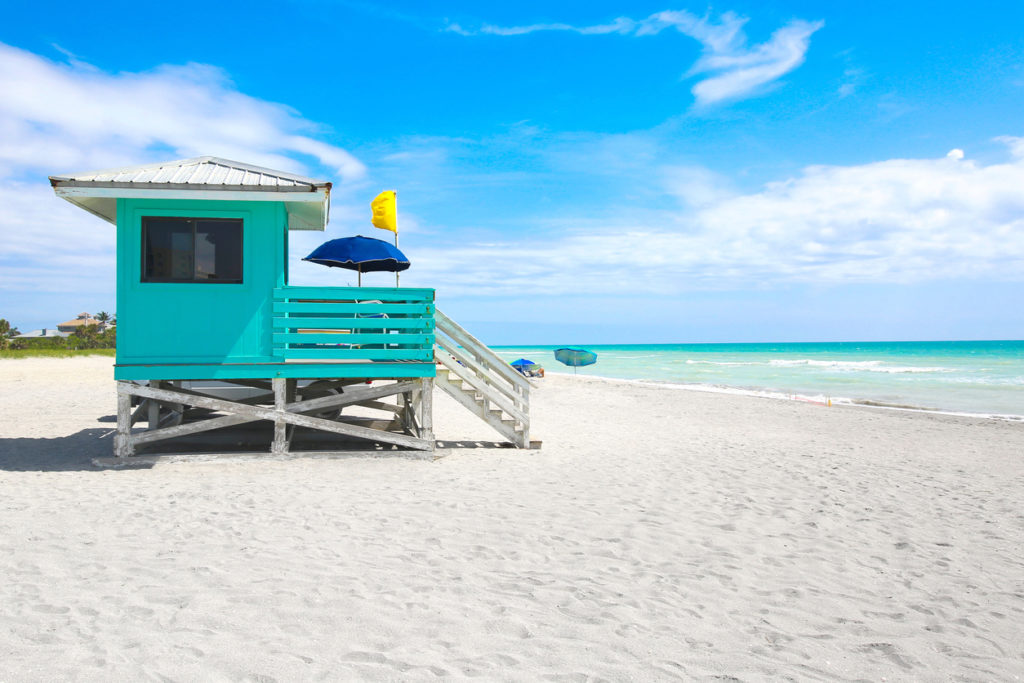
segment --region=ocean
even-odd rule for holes
[[[582,346],[598,354],[597,364],[577,369],[581,375],[684,385],[694,389],[748,394],[823,403],[870,405],[1024,419],[1024,341],[948,341],[938,342],[723,343],[719,344],[602,345]],[[522,357],[541,364],[547,372],[573,372],[554,359],[554,346],[496,346],[493,350],[509,362]]]

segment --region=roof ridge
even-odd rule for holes
[[[51,183],[63,181],[75,181],[84,176],[115,175],[140,172],[164,168],[194,166],[209,164],[256,173],[300,184],[315,186],[321,186],[329,183],[304,176],[210,155],[118,168],[113,168],[68,174],[49,176]]]

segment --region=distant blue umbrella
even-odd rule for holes
[[[331,267],[338,267],[357,271],[359,275],[359,283],[361,287],[361,273],[366,272],[399,272],[408,269],[411,264],[408,258],[395,246],[382,240],[359,236],[331,240],[321,245],[303,260]]]
[[[597,354],[589,350],[576,348],[561,348],[554,351],[555,359],[566,365],[574,367],[574,375],[577,367],[595,364],[597,360]]]
[[[532,361],[522,358],[521,358],[509,364],[523,374],[534,370],[540,366]]]

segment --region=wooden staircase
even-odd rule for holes
[[[439,310],[435,309],[436,330],[434,352],[435,360],[438,364],[435,384],[453,398],[484,421],[515,446],[521,448],[540,448],[540,441],[530,441],[529,393],[532,385],[528,380],[481,342]]]

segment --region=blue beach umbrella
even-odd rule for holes
[[[539,366],[535,363],[527,359],[521,358],[509,364],[515,369],[524,374],[529,371],[532,371]]]
[[[331,267],[338,267],[357,271],[359,275],[359,284],[361,287],[361,273],[366,272],[399,272],[408,269],[411,264],[408,258],[395,246],[382,240],[359,236],[331,240],[319,246],[303,260]]]
[[[561,348],[554,351],[555,359],[566,365],[574,367],[574,375],[576,372],[576,368],[593,364],[597,362],[597,354],[589,350],[577,348]]]

